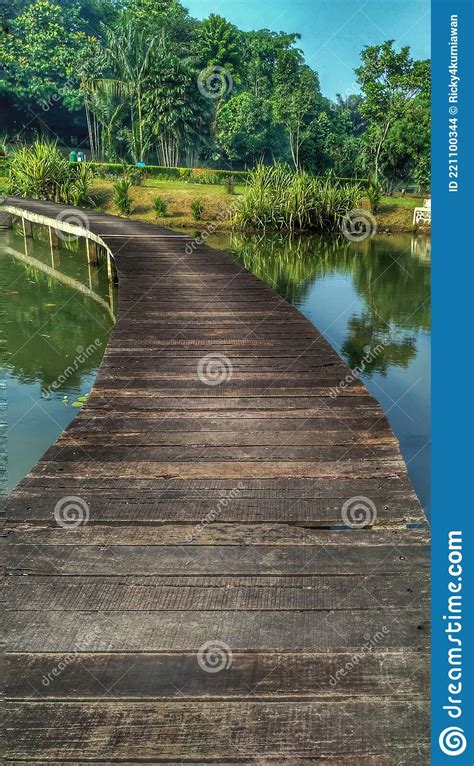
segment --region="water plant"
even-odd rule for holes
[[[126,179],[119,179],[113,186],[114,193],[113,196],[113,200],[121,215],[126,216],[130,215],[132,210],[132,200],[130,192],[131,185],[131,181]]]
[[[291,231],[300,230],[332,231],[340,229],[343,218],[352,210],[359,207],[362,194],[361,186],[356,183],[343,184],[332,178],[317,178],[306,172],[293,170],[285,165],[278,164],[271,166],[259,164],[249,175],[245,191],[235,213],[235,223],[241,227],[286,229]]]

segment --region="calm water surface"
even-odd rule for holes
[[[106,346],[117,304],[116,290],[112,287],[111,293],[104,260],[89,272],[84,241],[62,242],[52,257],[48,243],[36,237],[44,237],[44,230],[36,230],[34,239],[26,239],[10,230],[0,232],[0,291],[2,295],[6,344],[1,346],[0,357],[5,382],[7,407],[2,412],[2,428],[8,427],[7,450],[4,456],[3,492],[10,491],[39,459],[74,417],[91,389]],[[92,287],[95,298],[81,291],[81,287],[87,291]],[[115,303],[111,311],[111,296]]]
[[[286,237],[288,236],[215,235],[207,240],[208,244],[227,250],[257,276],[269,284],[308,318],[352,369],[359,368],[370,349],[378,349],[359,376],[370,392],[381,404],[399,441],[415,489],[427,513],[430,505],[430,238],[410,235],[376,236],[363,242],[352,243],[339,236]]]

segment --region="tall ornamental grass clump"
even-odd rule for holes
[[[129,216],[132,211],[132,199],[130,189],[132,184],[130,180],[124,179],[120,179],[113,185],[113,201],[122,216]]]
[[[93,179],[93,171],[87,163],[72,164],[65,158],[56,145],[39,139],[30,147],[22,147],[14,150],[10,160],[9,183],[9,193],[20,196],[75,205],[91,205],[92,201],[90,195]]]
[[[360,205],[362,190],[359,184],[343,184],[331,178],[319,179],[303,171],[295,171],[283,165],[265,166],[261,164],[250,173],[244,193],[235,215],[235,223],[241,227],[286,229],[292,231],[334,231],[340,229],[343,217]]]

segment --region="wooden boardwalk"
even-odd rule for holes
[[[315,329],[297,311],[226,255],[162,228],[85,211],[88,226],[113,252],[119,277],[119,316],[88,403],[6,502],[7,529],[8,679],[7,763],[127,763],[208,764],[398,766],[428,764],[428,534],[396,440],[378,404],[356,380],[332,398],[330,394],[350,371]],[[30,215],[54,219],[63,208],[52,204],[9,200]],[[365,515],[372,528],[358,526]]]

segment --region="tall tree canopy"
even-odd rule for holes
[[[167,165],[204,163],[237,168],[278,160],[318,173],[330,171],[345,177],[361,177],[374,173],[387,184],[416,183],[422,187],[429,184],[430,146],[429,61],[414,61],[407,46],[397,50],[392,40],[364,48],[356,74],[361,93],[337,96],[334,103],[322,95],[317,71],[306,63],[297,32],[276,32],[264,29],[243,32],[218,13],[200,21],[191,17],[181,0],[11,0],[0,0],[3,33],[0,50],[4,64],[0,81],[2,131],[28,141],[31,129],[53,132],[67,144],[72,141],[87,143],[95,159],[146,161]],[[213,77],[222,79],[222,89],[213,87]]]
[[[401,120],[405,119],[415,98],[428,86],[430,70],[428,61],[415,61],[411,58],[409,46],[405,46],[398,53],[393,46],[394,40],[388,40],[382,45],[365,47],[361,54],[362,64],[355,71],[365,97],[361,106],[361,111],[368,123],[366,138],[374,164],[375,176],[379,174],[382,165],[386,159],[388,133]]]

